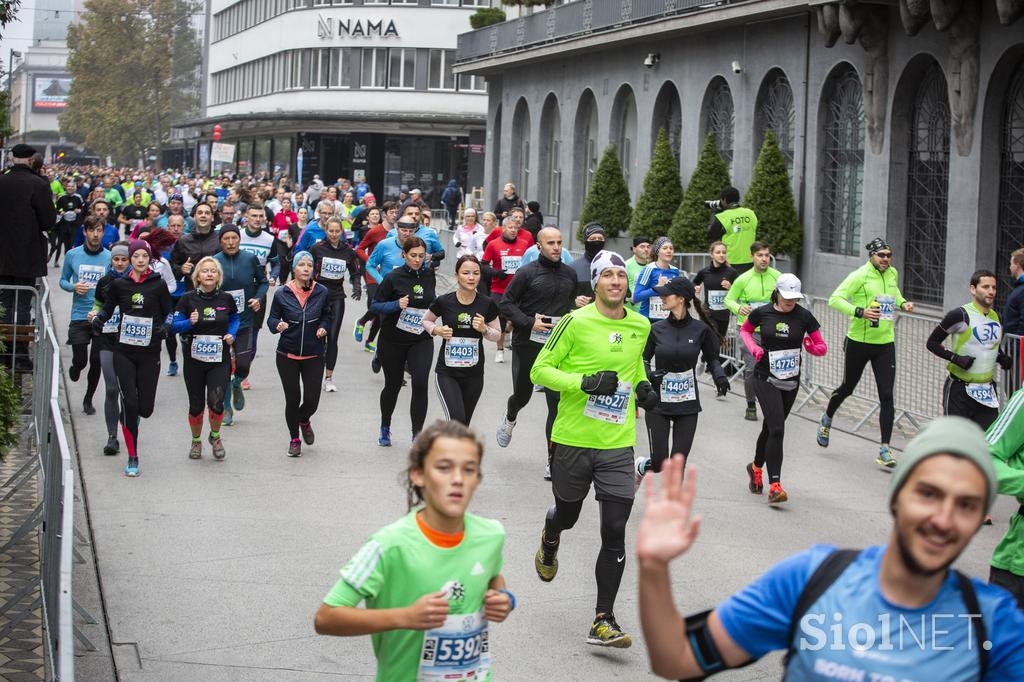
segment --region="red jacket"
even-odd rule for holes
[[[385,225],[381,224],[370,229],[356,247],[356,253],[365,265],[377,244],[387,238],[388,229]],[[376,285],[376,281],[370,276],[368,272],[364,272],[364,276],[368,285]]]
[[[491,280],[491,294],[503,295],[515,272],[521,266],[522,256],[531,244],[526,238],[530,237],[528,232],[521,230],[516,240],[509,244],[502,236],[486,244],[482,260],[487,262],[495,272],[499,270],[506,272],[506,278],[500,278],[496,273]]]

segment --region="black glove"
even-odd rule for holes
[[[354,301],[360,301],[362,296],[362,292],[361,289],[354,289],[352,293],[352,297]]]
[[[952,363],[964,370],[968,370],[972,365],[975,359],[974,356],[954,354],[951,360]]]
[[[500,269],[498,270],[493,270],[492,277],[502,280],[506,279],[509,276],[505,270]]]
[[[650,382],[646,381],[642,381],[637,385],[635,390],[638,404],[647,411],[655,409],[660,404],[660,396],[653,388]]]
[[[586,375],[582,378],[580,387],[582,391],[591,395],[602,395],[606,396],[613,395],[617,389],[618,381],[617,373],[614,371],[600,371],[591,375]]]
[[[461,248],[462,244],[460,243],[462,242],[456,241],[454,243],[455,248]]]
[[[158,326],[156,332],[157,330],[157,338],[162,341],[170,337],[172,332],[171,331],[171,326],[165,323]]]
[[[1000,353],[997,356],[997,362],[1001,368],[1005,371],[1009,371],[1013,366],[1013,362],[1012,358],[1004,354]]]
[[[104,323],[100,321],[98,317],[94,317],[91,323],[91,330],[93,336],[101,336]]]
[[[715,380],[716,387],[718,396],[725,396],[729,392],[730,388],[730,384],[727,378],[723,377],[719,378]]]

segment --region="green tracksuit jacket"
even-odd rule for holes
[[[1024,504],[1024,387],[1014,393],[986,434],[999,482],[999,494],[1014,495],[1019,503]],[[1024,519],[1019,510],[1011,518],[1008,531],[995,549],[991,564],[995,567],[1024,577]]]

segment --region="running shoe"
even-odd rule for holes
[[[288,456],[293,457],[301,457],[301,443],[300,439],[296,438],[290,440],[290,444],[288,450]]]
[[[768,500],[769,504],[775,504],[785,502],[788,500],[788,496],[781,486],[781,483],[770,483],[770,488],[768,496]]]
[[[125,469],[125,475],[128,477],[137,477],[139,474],[139,461],[138,457],[129,457],[128,462]]]
[[[241,385],[242,389],[247,391],[251,389],[251,385],[248,379],[247,378],[242,380]]]
[[[381,370],[381,364],[378,356],[375,353],[371,361],[371,369],[375,374],[379,374]]]
[[[821,447],[825,448],[829,445],[832,420],[826,413],[822,413],[819,423],[819,427],[817,433],[817,444]]]
[[[595,619],[586,641],[588,644],[605,647],[618,648],[630,648],[632,643],[631,637],[623,631],[616,621],[614,615],[609,613]]]
[[[650,464],[650,459],[642,456],[636,456],[634,464],[634,494],[638,490],[642,482],[644,476]]]
[[[202,458],[202,450],[203,448],[201,440],[192,439],[191,446],[188,455],[189,459],[196,460]]]
[[[503,448],[508,447],[512,437],[512,431],[516,425],[516,421],[508,421],[507,416],[503,416],[496,433],[496,437],[498,445]]]
[[[312,445],[315,439],[315,435],[309,420],[299,423],[302,438],[307,445]]]
[[[548,481],[552,481],[550,463],[548,463],[545,469],[544,480]]]
[[[103,455],[112,456],[118,454],[119,450],[119,442],[116,435],[110,435],[106,444],[103,449]]]
[[[756,406],[748,406],[745,411],[744,419],[748,421],[758,421]]]
[[[364,326],[357,320],[355,323],[353,331],[353,338],[357,343],[361,343],[363,340]]]
[[[535,569],[539,578],[545,582],[551,582],[556,576],[558,569],[558,563],[557,554],[560,540],[552,544],[546,541],[546,533],[542,530],[542,536],[540,545],[535,556]]]
[[[749,481],[748,486],[749,491],[754,494],[763,494],[763,486],[762,469],[751,463],[746,464],[746,473],[747,471]]]
[[[225,401],[222,423],[223,426],[229,426],[233,425],[233,410],[231,406]]]
[[[370,353],[376,353],[376,344],[373,342],[367,342],[364,346],[364,351]]]
[[[215,460],[223,460],[226,455],[226,451],[222,442],[222,440],[219,436],[215,437],[211,433],[208,438],[209,441],[212,447],[212,454]]]
[[[168,368],[166,374],[167,376],[172,377],[176,376],[178,372],[178,362],[173,361],[169,363]]]
[[[68,375],[72,382],[77,382],[79,379],[81,374],[82,368],[79,368],[73,365],[71,365],[68,370]]]
[[[326,377],[324,381],[324,392],[336,392],[337,390],[332,377]]]
[[[495,363],[504,363],[504,349],[500,349],[495,352]]]
[[[897,463],[895,458],[889,445],[881,445],[880,448],[878,457],[876,459],[876,463],[887,468],[893,469]]]
[[[378,440],[378,445],[382,447],[391,447],[392,443],[391,440],[391,436],[390,427],[380,426],[380,434]]]
[[[91,402],[85,401],[83,404],[83,412],[87,415],[96,415],[96,410]]]
[[[544,391],[544,387],[538,384],[534,384],[533,389],[534,392],[542,392]]]
[[[231,382],[232,402],[233,410],[240,411],[244,409],[246,400],[242,387],[241,381],[238,377],[234,377]]]

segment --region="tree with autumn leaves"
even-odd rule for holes
[[[104,151],[118,162],[134,163],[148,151],[159,159],[162,146],[168,141],[171,125],[198,115],[201,53],[194,25],[202,18],[201,3],[188,0],[87,0],[80,22],[68,29],[68,68],[73,78],[67,106],[60,118],[62,132],[81,139],[86,147]]]

